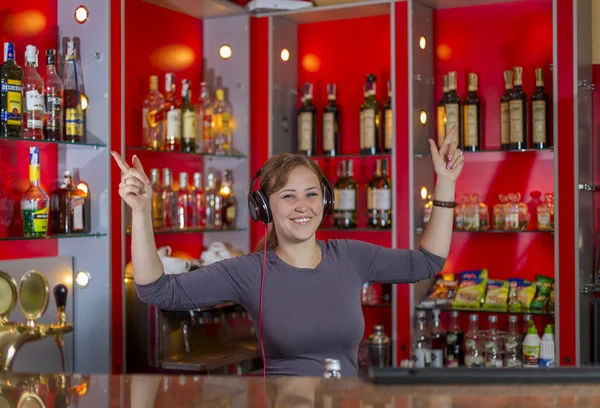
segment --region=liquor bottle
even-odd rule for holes
[[[380,139],[381,115],[381,110],[376,98],[376,76],[373,74],[368,74],[365,88],[367,92],[367,96],[361,108],[363,124],[363,147],[361,150],[361,154],[374,155],[380,151],[381,140]]]
[[[353,177],[353,164],[352,160],[345,160],[340,163],[341,169],[340,176],[334,187],[335,203],[334,216],[336,228],[357,228],[357,184]]]
[[[4,42],[4,62],[0,69],[0,137],[22,137],[22,99],[23,71],[15,62],[14,43],[8,42]]]
[[[179,172],[179,189],[177,193],[177,217],[176,228],[182,230],[191,227],[192,213],[192,195],[188,183],[188,176],[187,172]]]
[[[501,334],[498,332],[497,327],[498,316],[494,315],[490,315],[488,318],[488,329],[485,335],[484,352],[484,366],[490,368],[503,368],[503,362],[502,351],[500,345],[502,338]]]
[[[175,229],[177,228],[177,196],[173,189],[173,178],[171,170],[168,168],[163,168],[162,181],[163,181],[162,196],[163,204],[164,208],[163,217],[166,228]]]
[[[376,168],[372,179],[368,186],[367,191],[368,227],[372,228],[387,229],[391,228],[392,220],[392,185],[388,175],[388,159],[378,159],[376,162]]]
[[[163,108],[165,103],[165,99],[158,89],[158,76],[152,75],[149,79],[149,91],[144,100],[142,109],[143,133],[145,147],[150,150],[163,150],[165,134],[164,133]]]
[[[71,142],[81,142],[84,138],[84,128],[85,128],[83,111],[81,101],[80,84],[79,84],[76,60],[76,50],[73,42],[67,42],[67,49],[66,60],[63,70],[64,102],[64,135],[63,140]]]
[[[49,207],[49,197],[40,185],[40,152],[38,147],[30,147],[30,157],[29,172],[30,186],[21,199],[21,210],[25,237],[42,237],[47,234]]]
[[[551,146],[551,138],[548,137],[548,96],[544,91],[544,86],[543,69],[539,68],[535,70],[536,82],[536,89],[532,96],[532,147],[536,149],[543,149]]]
[[[197,104],[198,114],[198,121],[202,121],[202,126],[198,125],[202,135],[201,139],[202,143],[201,152],[209,154],[214,154],[215,150],[213,128],[213,110],[209,95],[207,84],[206,82],[201,82],[201,87],[200,96]]]
[[[384,152],[388,153],[392,153],[393,139],[393,121],[392,98],[392,94],[391,81],[387,81],[388,94],[388,98],[384,106],[384,124],[383,128],[384,138],[383,145],[384,143]]]
[[[231,170],[223,170],[223,181],[219,192],[222,199],[222,229],[235,229],[236,225],[237,204],[236,199],[233,193],[232,178],[232,174]]]
[[[170,151],[181,151],[181,112],[180,105],[176,93],[176,87],[174,75],[173,73],[167,73],[165,76],[165,110],[166,114],[165,131],[165,150]]]
[[[473,313],[469,316],[470,324],[469,329],[465,336],[465,366],[471,368],[478,368],[483,367],[482,342],[481,335],[478,324],[478,315]]]
[[[504,71],[505,91],[500,100],[500,142],[502,150],[508,150],[510,147],[510,109],[509,104],[513,90],[513,70],[508,70]]]
[[[327,380],[337,380],[342,378],[341,369],[341,365],[340,360],[328,358],[325,360],[323,378]],[[328,401],[328,399],[324,398],[325,399]]]
[[[56,71],[56,50],[50,49],[46,51],[46,74],[44,80],[45,85],[44,90],[45,107],[44,114],[44,135],[46,140],[62,140],[63,132],[63,97],[64,87],[62,82]]]
[[[515,315],[511,315],[508,319],[508,328],[505,339],[504,343],[505,349],[505,367],[521,367],[522,363],[520,351],[521,342],[520,335],[517,328],[518,317]]]
[[[232,107],[224,98],[224,89],[217,89],[215,94],[216,100],[213,110],[215,121],[214,131],[215,133],[214,137],[215,141],[215,153],[222,155],[232,155],[232,149],[233,127]]]
[[[433,328],[431,336],[431,366],[437,368],[443,368],[444,364],[444,356],[446,337],[446,332],[441,324],[440,313],[440,309],[433,309]]]
[[[314,156],[317,154],[316,149],[316,109],[313,103],[313,83],[305,83],[303,89],[303,102],[297,113],[298,139],[298,152],[310,156]]]
[[[437,110],[437,144],[439,148],[442,145],[444,141],[446,133],[446,117],[445,106],[447,102],[448,92],[448,85],[449,81],[448,79],[448,75],[443,75],[443,94],[438,105]]]
[[[222,198],[217,188],[217,182],[214,173],[209,173],[207,177],[207,184],[205,196],[206,202],[206,229],[221,229],[222,225]]]
[[[90,231],[91,211],[89,196],[90,196],[89,187],[86,183],[82,182],[75,184],[73,176],[69,173],[67,188],[70,192],[71,201],[70,202],[70,212],[71,232],[76,233],[87,233]]]
[[[415,368],[422,368],[429,367],[431,363],[431,338],[426,323],[426,311],[417,311],[417,324],[414,332],[412,344],[412,359],[415,364]]]
[[[193,181],[192,200],[193,210],[193,226],[197,228],[202,228],[206,227],[206,208],[205,191],[203,185],[202,177],[202,173],[196,171],[193,175]]]
[[[482,139],[481,134],[481,108],[480,99],[477,94],[478,82],[477,74],[473,73],[468,73],[468,95],[465,99],[463,109],[464,126],[463,127],[463,147],[464,151],[477,151],[481,150]]]
[[[329,103],[325,106],[323,116],[323,155],[335,156],[340,154],[340,126],[339,109],[336,103],[336,84],[327,84],[327,95]]]
[[[49,232],[52,234],[67,234],[71,232],[70,204],[71,202],[70,192],[68,188],[69,180],[71,176],[71,172],[67,170],[64,173],[63,183],[53,190],[50,195],[49,224]]]
[[[150,170],[150,176],[152,191],[152,208],[153,230],[161,229],[165,227],[165,222],[164,215],[165,217],[164,201],[162,192],[162,188],[160,184],[160,178],[159,169],[155,168]]]
[[[364,113],[363,106],[365,105],[367,98],[368,95],[365,84],[363,84],[363,98],[364,96],[363,103],[360,107],[359,122],[359,126],[360,128],[359,133],[360,147],[360,151],[361,153],[364,149],[365,144],[364,143]]]
[[[518,150],[527,148],[527,96],[522,89],[522,67],[514,67],[514,86],[509,103],[510,113],[510,149]]]
[[[455,368],[464,365],[464,359],[463,346],[464,334],[458,321],[459,313],[458,311],[453,311],[451,315],[451,319],[446,336],[446,346],[445,357],[446,367]]]
[[[38,52],[36,47],[32,45],[27,45],[25,55],[26,63],[24,67],[23,86],[23,92],[25,99],[23,109],[23,138],[40,140],[44,138],[43,131],[44,99],[44,83],[42,78],[37,71],[37,56]]]
[[[447,135],[453,126],[457,126],[457,131],[456,136],[458,145],[462,150],[462,135],[463,131],[462,126],[462,118],[461,99],[457,93],[457,74],[455,70],[448,73],[448,93],[445,106],[446,122],[445,134]]]
[[[182,139],[182,151],[192,153],[196,151],[197,120],[197,116],[196,107],[191,102],[192,98],[191,89],[191,81],[185,78],[182,82],[182,103],[181,107],[182,113],[182,129],[181,133]]]

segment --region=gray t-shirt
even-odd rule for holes
[[[273,250],[267,252],[267,266],[265,274],[263,301],[263,334],[268,376],[292,375],[307,376],[322,376],[325,358],[340,359],[342,376],[349,377],[358,375],[357,351],[364,332],[364,319],[360,298],[363,284],[370,281],[385,283],[407,283],[416,282],[432,277],[443,269],[446,260],[423,250],[411,250],[391,249],[356,240],[342,240],[316,241],[322,250],[322,261],[313,269],[293,267],[279,258]],[[137,286],[138,295],[141,300],[166,310],[189,310],[229,301],[237,302],[249,312],[258,330],[261,275],[263,264],[263,252],[261,251],[211,264],[198,270],[178,275],[164,275],[153,283]]]

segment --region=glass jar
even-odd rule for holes
[[[504,230],[519,230],[519,208],[517,203],[520,198],[520,193],[509,193],[507,196],[507,201],[504,207],[504,213],[505,223]]]
[[[496,230],[503,230],[505,227],[505,214],[504,212],[507,201],[507,196],[503,194],[498,194],[499,203],[495,204],[493,208],[493,228]]]
[[[478,196],[473,194],[469,194],[467,203],[465,207],[465,222],[464,229],[470,231],[475,231],[479,230],[480,226],[480,221],[478,209],[478,203],[475,201],[478,200]]]
[[[468,204],[468,199],[467,195],[463,195],[460,200],[459,203],[455,209],[454,230],[464,230],[465,224],[465,218],[466,208]]]
[[[528,209],[528,206],[521,201],[521,197],[520,193],[517,193],[518,197],[517,203],[519,218],[519,230],[527,230],[529,227],[529,223],[530,217]]]
[[[540,230],[554,230],[554,202],[552,193],[548,193],[541,197],[542,203],[537,208],[537,228]]]
[[[475,207],[476,205],[476,210],[478,214],[479,224],[479,230],[489,230],[489,225],[490,219],[488,206],[482,202],[478,194],[473,194],[473,200]]]

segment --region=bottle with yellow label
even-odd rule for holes
[[[24,236],[29,237],[42,237],[46,235],[48,225],[49,203],[49,197],[40,185],[40,152],[38,147],[30,147],[30,161],[29,170],[30,186],[21,199],[21,210],[23,222]]]
[[[10,42],[4,42],[4,64],[0,66],[0,137],[22,137],[22,100],[23,70],[15,62],[14,43]]]
[[[214,132],[215,153],[223,155],[231,155],[232,151],[234,120],[232,113],[232,107],[224,98],[224,89],[216,89],[216,101],[213,109],[215,120]]]

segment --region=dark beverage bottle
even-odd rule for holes
[[[345,160],[340,163],[341,167],[339,178],[334,187],[335,201],[335,207],[334,211],[335,217],[335,225],[339,228],[356,228],[357,224],[357,184],[353,177],[352,160]]]
[[[185,78],[182,82],[182,102],[181,106],[182,118],[181,143],[182,151],[192,153],[196,151],[197,118],[196,107],[192,104],[191,85],[191,81]]]
[[[222,229],[236,229],[237,202],[233,192],[233,187],[232,174],[231,170],[223,170],[223,180],[221,184],[220,193],[223,201],[222,204]]]
[[[464,352],[462,346],[464,338],[464,334],[459,324],[458,320],[459,312],[453,311],[451,316],[451,320],[449,326],[446,336],[446,351],[445,355],[446,367],[453,368],[465,365],[464,364]]]
[[[71,175],[70,171],[64,171],[64,180],[62,185],[60,185],[51,192],[50,199],[50,234],[67,234],[71,232],[71,223],[70,212],[71,196],[68,187],[70,183]]]
[[[44,89],[45,108],[44,115],[44,131],[46,140],[62,140],[63,130],[63,95],[64,89],[63,84],[56,70],[56,50],[52,49],[46,51],[46,75],[44,79],[45,88]]]
[[[508,150],[510,147],[510,110],[509,103],[512,95],[513,87],[513,73],[510,69],[504,72],[505,91],[500,100],[500,140],[501,150]]]
[[[363,105],[361,106],[362,130],[362,141],[361,154],[374,155],[380,151],[381,142],[380,138],[381,126],[381,110],[379,104],[376,99],[376,76],[373,74],[368,74],[365,86],[366,96]]]
[[[336,103],[336,84],[327,84],[327,94],[329,103],[325,106],[323,116],[323,155],[335,156],[340,154],[340,146],[339,109]]]
[[[439,148],[442,145],[444,141],[446,133],[446,117],[445,106],[447,102],[448,96],[448,84],[449,82],[448,75],[443,75],[443,95],[438,105],[437,110],[437,144]]]
[[[181,132],[182,116],[180,104],[176,94],[176,87],[174,73],[165,73],[165,107],[164,111],[166,112],[165,133],[165,150],[170,151],[181,151]]]
[[[440,309],[433,309],[433,328],[431,336],[431,367],[438,368],[443,368],[444,364],[444,356],[446,345],[446,332],[441,324],[440,313]]]
[[[0,137],[22,137],[22,100],[23,78],[23,70],[15,62],[15,54],[14,43],[8,42],[4,42],[4,63],[0,68]]]
[[[466,151],[477,151],[481,150],[482,139],[481,138],[481,106],[479,97],[477,94],[477,74],[471,73],[468,76],[468,95],[464,102],[463,113],[464,122],[463,131],[463,149]]]
[[[392,153],[393,141],[393,119],[392,98],[392,94],[391,81],[388,81],[387,85],[388,87],[388,98],[384,106],[384,115],[383,138],[384,152],[388,153]]]
[[[387,229],[391,228],[392,220],[392,185],[388,175],[388,159],[378,159],[376,162],[376,168],[372,179],[367,188],[368,227],[372,228]]]
[[[527,132],[527,96],[522,89],[522,67],[514,67],[514,86],[510,101],[509,100],[510,114],[510,149],[518,150],[527,148],[528,133]]]
[[[71,142],[80,142],[84,140],[84,116],[81,101],[81,94],[79,90],[78,77],[76,62],[76,54],[75,47],[73,42],[68,42],[66,60],[63,73],[64,99],[64,140]]]
[[[303,88],[302,99],[302,104],[298,111],[297,118],[297,122],[298,132],[297,136],[298,142],[298,152],[310,156],[314,156],[317,154],[316,149],[316,108],[313,103],[313,83],[306,83]]]
[[[532,95],[532,147],[536,149],[543,149],[551,146],[551,138],[548,137],[548,96],[544,91],[544,86],[543,69],[539,68],[535,70],[536,82],[536,90]]]
[[[457,93],[457,73],[454,71],[448,73],[448,92],[445,105],[446,124],[445,133],[447,135],[452,127],[456,125],[457,127],[457,132],[455,135],[457,144],[462,150],[462,134],[464,130],[462,127],[462,111],[461,107],[462,103],[461,99]]]

